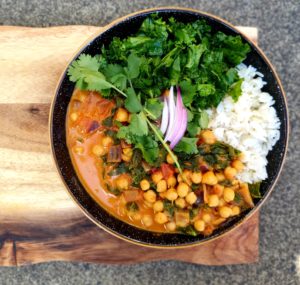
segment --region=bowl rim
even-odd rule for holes
[[[273,65],[258,45],[242,31],[241,31],[228,21],[216,15],[196,9],[174,6],[164,6],[162,7],[150,8],[137,11],[118,18],[101,28],[86,39],[76,50],[70,57],[65,66],[58,80],[55,88],[54,95],[51,101],[50,110],[48,121],[48,131],[52,161],[55,165],[55,169],[64,185],[65,190],[68,194],[89,220],[105,231],[120,239],[131,243],[137,245],[149,248],[164,249],[177,249],[203,245],[223,237],[236,229],[250,218],[256,213],[269,197],[278,181],[284,165],[287,153],[289,141],[290,129],[287,98],[280,79]],[[143,241],[136,240],[128,237],[111,229],[100,222],[79,203],[69,188],[59,168],[57,158],[55,154],[53,139],[53,121],[54,107],[59,91],[62,82],[66,74],[66,69],[81,52],[88,45],[95,39],[105,32],[121,22],[126,21],[141,14],[159,12],[161,11],[190,12],[208,17],[228,27],[240,35],[253,45],[270,69],[273,74],[278,85],[283,98],[286,115],[286,130],[285,149],[282,158],[282,162],[275,178],[271,186],[264,197],[243,217],[235,223],[235,224],[224,230],[218,235],[210,237],[208,236],[206,240],[201,240],[186,244],[174,245],[163,245],[147,243]]]

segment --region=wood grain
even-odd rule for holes
[[[258,258],[258,213],[238,228],[222,238],[194,248],[166,250],[151,249],[133,245],[112,236],[100,229],[85,217],[68,195],[57,174],[51,158],[48,137],[48,119],[50,104],[59,76],[76,50],[88,37],[101,29],[97,27],[79,26],[50,28],[0,27],[0,155],[1,159],[0,170],[0,266],[16,266],[55,260],[96,262],[107,263],[133,263],[152,260],[173,259],[202,264],[215,265],[256,262]],[[257,29],[252,28],[245,30],[254,40],[257,36]]]

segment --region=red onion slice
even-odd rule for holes
[[[164,105],[162,115],[162,117],[160,129],[161,130],[164,135],[167,130],[169,119],[169,110],[166,96],[164,96]]]
[[[183,103],[179,86],[177,88],[177,102],[176,109],[177,119],[174,125],[174,129],[172,133],[172,135],[170,139],[171,145],[170,143],[170,148],[173,149],[181,139],[183,137],[187,127],[187,122],[188,116],[187,111],[184,106]]]
[[[169,119],[168,128],[166,133],[165,140],[166,141],[170,140],[172,133],[173,126],[175,122],[175,114],[176,116],[175,110],[176,106],[175,105],[174,94],[174,90],[173,86],[171,86],[168,98],[167,97],[168,101]]]

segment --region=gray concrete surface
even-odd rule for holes
[[[276,188],[268,202],[264,205],[261,211],[260,240],[260,260],[258,264],[216,267],[199,266],[171,261],[147,263],[131,266],[114,266],[83,264],[76,264],[59,262],[29,266],[18,268],[0,268],[0,285],[25,284],[133,284],[220,284],[278,284],[283,285],[300,284],[300,264],[297,273],[296,259],[300,263],[300,225],[299,221],[300,197],[299,161],[300,125],[300,87],[300,4],[299,0],[290,1],[234,0],[222,0],[150,1],[132,1],[118,0],[96,1],[70,1],[58,0],[54,1],[38,0],[1,0],[0,5],[0,25],[48,26],[74,24],[103,25],[118,17],[137,10],[148,7],[171,5],[196,8],[213,13],[226,19],[236,25],[253,26],[259,27],[259,39],[260,45],[278,70],[288,97],[289,103],[291,126],[291,133],[289,151],[285,166]]]

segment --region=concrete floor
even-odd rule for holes
[[[22,0],[18,1],[8,0],[0,0],[0,25],[46,26],[76,24],[103,25],[118,17],[134,11],[148,7],[172,5],[177,6],[190,7],[213,13],[237,25],[250,26],[257,26],[259,30],[259,43],[278,71],[288,96],[291,126],[291,133],[289,151],[284,169],[275,190],[261,211],[260,242],[260,262],[252,265],[244,265],[216,267],[201,266],[172,261],[148,263],[130,266],[113,266],[56,262],[16,268],[0,268],[0,284],[6,285],[21,284],[94,284],[183,284],[278,284],[282,285],[295,284],[300,284],[300,224],[299,219],[300,197],[299,193],[300,183],[299,177],[300,141],[300,82],[300,27],[300,0],[286,1],[237,0],[183,1],[166,0],[154,1],[131,1],[119,0],[97,1],[70,1]],[[298,268],[295,264],[298,259]]]

